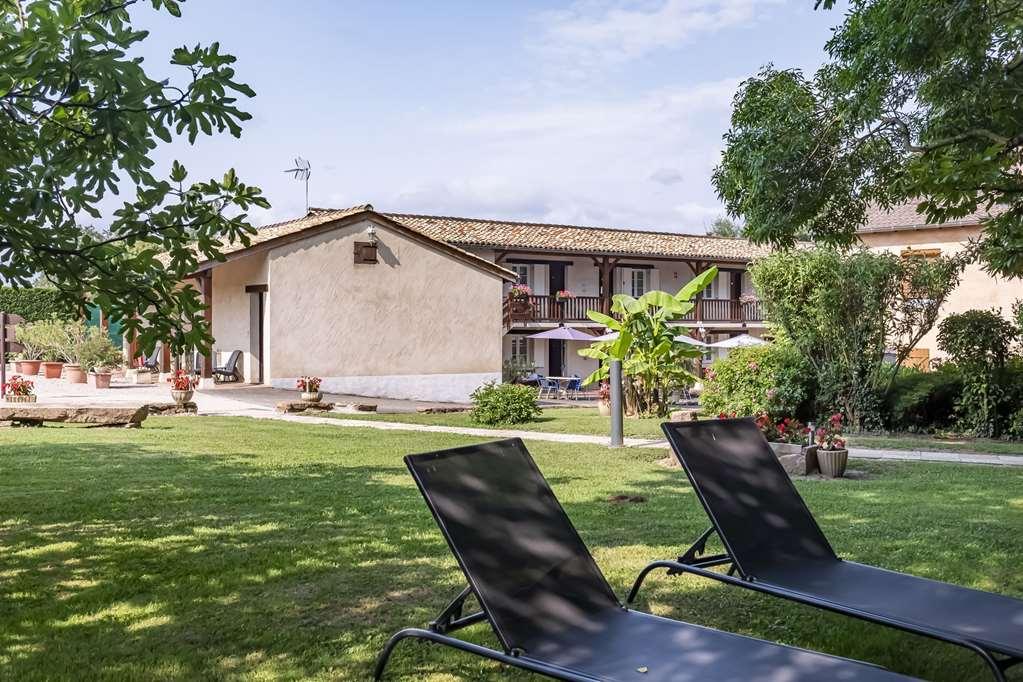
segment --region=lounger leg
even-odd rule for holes
[[[599,682],[598,678],[578,674],[559,668],[490,649],[485,647],[430,631],[416,628],[410,628],[400,631],[391,637],[377,660],[374,672],[374,680],[381,680],[386,666],[393,650],[401,640],[410,638],[426,640],[507,664],[511,666],[545,675],[552,678],[572,682]]]

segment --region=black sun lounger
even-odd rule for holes
[[[712,680],[722,681],[797,682],[809,680],[903,680],[910,679],[872,665],[780,645],[626,609],[621,605],[521,441],[516,439],[405,457],[406,463],[469,584],[427,629],[405,629],[392,636],[378,659],[374,676],[379,679],[395,646],[407,637],[428,640],[556,679],[591,682],[601,680],[648,682]],[[503,650],[488,648],[450,636],[451,631],[484,621],[490,624]],[[482,611],[463,616],[463,603],[474,594]]]
[[[631,604],[648,572],[665,567],[672,574],[687,572],[965,647],[984,658],[996,680],[1004,680],[1004,670],[1023,661],[1023,600],[948,584],[839,559],[785,471],[752,419],[724,419],[684,423],[666,423],[661,426],[711,521],[711,527],[676,561],[657,561],[645,568],[637,578],[626,603]],[[725,548],[724,554],[705,556],[706,541],[716,532]],[[727,575],[707,569],[729,565]]]

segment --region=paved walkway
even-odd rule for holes
[[[273,410],[277,402],[296,397],[292,392],[260,386],[236,384],[196,392],[195,398],[200,414],[223,416],[238,416],[317,424],[339,427],[447,433],[487,438],[519,438],[550,442],[590,444],[608,446],[609,438],[604,436],[432,425],[281,414]],[[141,404],[151,402],[170,402],[167,385],[140,386],[116,383],[110,390],[98,391],[86,385],[73,385],[61,380],[49,380],[35,377],[40,403],[83,404]],[[850,448],[850,456],[855,458],[900,461],[921,461],[1014,466],[1023,466],[1023,456],[921,451]],[[343,405],[357,403],[375,405],[389,412],[413,412],[419,407],[440,407],[448,404],[379,399],[331,394],[324,399]],[[667,450],[668,444],[662,439],[625,438],[625,446]]]

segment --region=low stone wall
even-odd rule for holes
[[[48,422],[90,424],[96,426],[118,426],[138,429],[149,414],[148,406],[74,406],[42,405],[30,403],[0,404],[0,426],[25,425],[37,425]]]

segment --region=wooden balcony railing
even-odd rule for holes
[[[511,327],[518,323],[538,322],[543,323],[577,322],[588,321],[587,310],[601,310],[601,299],[596,296],[579,296],[561,301],[557,301],[554,296],[531,296],[515,299],[506,296],[503,309],[505,326]],[[723,322],[759,322],[764,320],[762,305],[759,301],[746,303],[730,299],[702,299],[697,301],[696,308],[681,319],[688,321]]]

